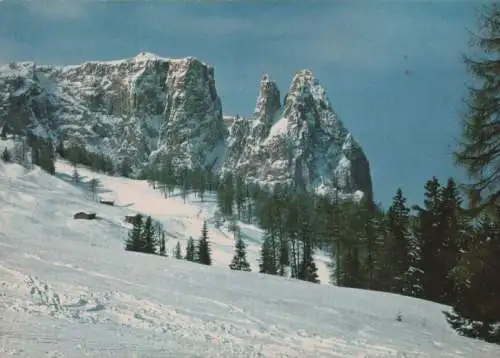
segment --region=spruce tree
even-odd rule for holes
[[[72,182],[76,185],[78,185],[80,182],[80,176],[76,166],[74,166],[73,169],[72,178]]]
[[[443,281],[446,275],[446,271],[441,260],[440,254],[442,250],[442,224],[440,223],[441,195],[441,186],[437,178],[434,177],[425,184],[424,205],[423,209],[417,206],[419,227],[416,236],[417,244],[420,250],[420,259],[417,267],[422,271],[423,298],[434,301],[438,301],[441,296]]]
[[[236,204],[237,214],[238,220],[241,220],[241,216],[243,208],[245,201],[245,184],[244,180],[241,176],[237,176],[234,191],[234,199]]]
[[[182,253],[181,246],[179,241],[178,240],[174,250],[174,257],[177,259],[182,259]]]
[[[446,304],[452,303],[455,298],[455,289],[453,280],[450,274],[454,267],[456,267],[462,250],[462,245],[467,239],[465,234],[468,230],[469,219],[465,217],[461,206],[462,200],[456,184],[453,178],[449,178],[446,185],[441,192],[440,209],[439,213],[440,217],[439,221],[441,225],[441,238],[442,246],[439,256],[443,273],[442,291],[441,289],[440,301]]]
[[[468,109],[462,122],[462,135],[455,156],[456,163],[466,169],[471,181],[467,186],[470,205],[474,215],[486,209],[495,212],[500,203],[500,167],[498,159],[500,152],[500,128],[498,119],[500,112],[500,7],[495,1],[492,5],[484,8],[478,33],[473,35],[474,52],[477,54],[475,58],[469,57],[465,59],[465,63],[473,76],[473,83],[469,88],[469,93],[467,103]]]
[[[2,160],[7,163],[11,162],[12,160],[12,156],[9,150],[5,147],[2,153]]]
[[[312,245],[309,243],[307,243],[304,248],[303,258],[299,270],[298,279],[310,282],[316,283],[320,283],[317,272],[317,268],[314,261],[312,253],[313,253]]]
[[[62,158],[66,158],[67,155],[66,150],[64,144],[64,142],[62,138],[60,138],[57,145],[56,151],[60,156]]]
[[[55,173],[55,155],[52,142],[50,141],[44,142],[46,141],[39,140],[39,143],[36,148],[33,149],[35,153],[37,153],[37,164],[44,170],[53,176]]]
[[[452,274],[456,287],[452,312],[444,312],[449,323],[460,333],[468,337],[479,338],[494,343],[500,344],[500,307],[499,303],[500,291],[500,282],[497,277],[500,270],[500,214],[500,208],[494,220],[491,215],[483,214],[476,228],[472,239],[465,248],[457,266],[453,269]]]
[[[151,216],[147,216],[146,220],[145,220],[141,234],[142,249],[141,251],[145,253],[152,254],[156,254],[156,247],[155,232]]]
[[[4,124],[0,133],[0,138],[5,139],[7,138],[8,128],[7,129],[7,124]]]
[[[129,177],[132,171],[132,167],[130,161],[128,157],[124,157],[121,162],[120,165],[120,175],[124,177]]]
[[[409,228],[409,209],[406,205],[406,200],[403,195],[402,190],[398,189],[393,199],[393,202],[387,214],[385,253],[385,265],[389,270],[387,278],[388,288],[391,292],[400,293],[404,293],[412,286],[408,281],[408,275],[410,268]]]
[[[96,177],[92,178],[88,184],[88,188],[91,200],[97,200],[98,196],[98,191],[100,186],[100,182]]]
[[[143,247],[142,234],[142,228],[143,224],[141,215],[137,215],[132,229],[129,232],[128,237],[126,241],[125,248],[126,250],[131,251],[142,252]]]
[[[159,255],[162,256],[167,256],[166,251],[165,233],[164,231],[160,231],[159,236]]]
[[[229,266],[231,270],[247,271],[247,272],[251,271],[250,266],[246,258],[246,246],[240,234],[238,234],[237,237],[235,249],[236,249],[232,260]]]
[[[211,265],[212,262],[211,257],[211,250],[208,235],[207,223],[204,220],[203,224],[201,236],[199,240],[198,247],[198,263],[206,265]]]
[[[272,236],[266,232],[264,240],[261,247],[259,267],[259,272],[267,274],[275,275],[278,273],[277,266],[276,257],[273,251]]]
[[[190,261],[192,262],[197,261],[196,249],[194,239],[191,237],[189,237],[186,248],[186,251],[185,260]]]

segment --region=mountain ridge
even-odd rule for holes
[[[342,195],[372,195],[372,188],[369,163],[362,149],[335,113],[323,88],[310,70],[301,70],[296,73],[282,103],[280,89],[267,73],[262,76],[254,114],[246,117],[232,117],[223,115],[222,103],[215,86],[215,71],[213,67],[193,57],[177,59],[165,58],[149,52],[142,52],[133,58],[109,61],[88,61],[79,65],[65,66],[38,65],[33,62],[18,62],[0,67],[0,112],[0,126],[7,126],[11,132],[21,134],[29,132],[85,147],[89,150],[110,153],[118,162],[128,158],[136,169],[154,163],[164,156],[169,156],[177,167],[212,167],[220,174],[235,173],[261,185],[295,184],[320,193],[332,193],[337,187]]]

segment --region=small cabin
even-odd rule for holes
[[[134,215],[129,215],[125,216],[125,222],[126,222],[133,225],[135,224],[138,218],[142,217],[142,215],[138,214]]]
[[[111,206],[114,206],[114,201],[104,200],[100,200],[100,203],[103,204]]]
[[[96,213],[82,212],[78,212],[74,214],[74,219],[95,220],[93,219],[96,219]]]

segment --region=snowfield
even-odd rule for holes
[[[0,357],[239,357],[500,357],[500,347],[458,336],[447,324],[442,313],[448,307],[420,300],[391,294],[313,284],[255,273],[233,272],[227,268],[233,253],[233,239],[230,231],[216,229],[211,221],[215,208],[213,198],[201,204],[193,196],[185,205],[180,197],[166,199],[145,182],[96,174],[84,169],[78,170],[85,182],[96,176],[102,183],[102,197],[115,200],[116,206],[101,205],[90,200],[86,192],[70,183],[72,168],[64,163],[58,163],[55,178],[37,169],[29,171],[15,164],[0,163]],[[204,219],[209,221],[209,236],[212,243],[214,266],[209,267],[174,259],[124,251],[124,243],[129,227],[122,219],[137,211],[151,215],[163,224],[167,232],[169,255],[179,239],[183,248],[189,235],[197,239]],[[253,225],[241,225],[252,269],[256,271],[261,232]],[[101,220],[73,220],[73,214],[80,210],[96,211]],[[327,257],[316,256],[322,282],[327,283]]]

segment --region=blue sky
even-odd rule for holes
[[[194,56],[214,66],[218,92],[221,97],[225,114],[250,114],[254,110],[260,77],[266,71],[277,81],[283,96],[295,72],[304,68],[310,68],[326,89],[334,109],[364,148],[370,162],[376,200],[388,205],[398,186],[402,188],[410,203],[421,203],[425,181],[434,175],[443,180],[452,175],[463,180],[463,172],[453,166],[451,153],[459,134],[459,121],[465,110],[462,100],[466,92],[467,73],[461,59],[468,50],[468,28],[475,29],[477,10],[482,1],[424,0],[402,0],[260,1],[206,2],[182,1],[34,1],[0,1],[0,62],[30,60],[45,64],[75,64],[88,60],[107,60],[131,57],[142,51],[153,52],[166,57]]]

